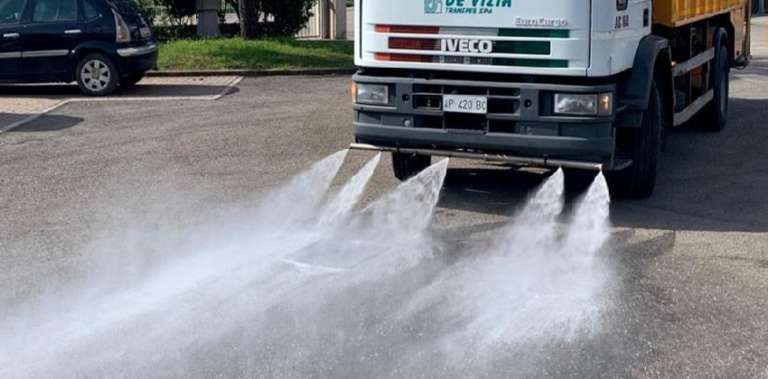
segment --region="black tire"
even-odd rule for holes
[[[633,163],[625,169],[618,171],[607,172],[606,176],[611,194],[616,197],[647,198],[653,193],[657,174],[657,169],[660,150],[661,132],[664,126],[664,118],[661,94],[655,80],[652,86],[648,107],[644,114],[641,128],[625,129],[620,129],[619,142],[621,146],[628,154]]]
[[[89,96],[105,96],[115,91],[119,81],[119,73],[111,59],[106,55],[98,53],[93,53],[83,57],[76,66],[75,79],[82,93]]]
[[[120,86],[123,87],[129,87],[133,86],[140,81],[144,77],[144,73],[142,72],[143,73],[138,73],[129,75],[120,79]]]
[[[429,156],[414,154],[392,153],[392,160],[393,170],[395,177],[402,181],[404,181],[416,175],[423,170],[430,166],[431,162],[431,157]]]
[[[725,45],[722,45],[716,55],[713,64],[713,69],[711,73],[711,79],[713,86],[713,99],[703,110],[697,124],[700,125],[702,130],[717,132],[722,130],[726,127],[729,101],[729,79],[730,67],[728,51]]]
[[[597,174],[598,171],[567,168],[563,168],[564,180],[566,191],[576,193],[585,191],[591,184]]]

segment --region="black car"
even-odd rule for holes
[[[155,67],[157,59],[157,44],[150,28],[133,0],[0,0],[0,82],[77,82],[82,92],[89,95],[103,95],[111,93],[119,86],[129,86],[138,82],[149,69]]]

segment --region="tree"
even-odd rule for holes
[[[316,0],[290,0],[274,1],[266,0],[265,14],[274,16],[274,22],[270,24],[266,34],[275,35],[279,35],[290,36],[294,35],[304,27],[311,16],[311,10]]]
[[[170,21],[176,24],[182,24],[184,19],[194,16],[196,13],[196,4],[195,0],[159,0],[160,4],[166,9]]]
[[[291,36],[301,30],[309,19],[311,15],[311,9],[316,0],[238,0],[239,6],[239,12],[241,23],[241,36],[244,38],[252,38],[262,36]]]
[[[258,37],[258,26],[260,19],[260,0],[238,0],[238,4],[240,24],[240,31],[241,37],[245,39]]]

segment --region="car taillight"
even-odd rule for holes
[[[130,30],[127,24],[124,20],[118,13],[113,10],[115,20],[116,30],[116,43],[123,43],[130,42],[131,40]]]

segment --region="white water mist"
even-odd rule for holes
[[[317,217],[319,206],[346,156],[348,150],[342,150],[318,162],[267,195],[249,220],[242,220],[235,240],[230,229],[213,225],[188,232],[200,237],[200,244],[188,243],[183,246],[191,251],[167,251],[173,258],[164,260],[144,275],[126,283],[121,278],[98,275],[98,265],[92,278],[64,289],[55,289],[41,298],[21,306],[0,322],[0,372],[1,376],[22,376],[26,373],[65,372],[72,367],[69,360],[80,361],[83,366],[110,352],[118,356],[123,348],[146,342],[137,327],[142,319],[165,311],[183,314],[192,297],[199,293],[225,296],[243,285],[235,280],[251,281],[256,273],[269,271],[269,267],[279,262],[279,257],[300,249],[319,239],[322,234],[310,226]],[[140,259],[141,251],[120,251],[120,239],[123,235],[118,233],[108,251],[99,251],[94,254],[131,254]],[[117,336],[126,332],[119,344],[105,348],[106,340]],[[153,240],[167,248],[157,235],[147,234],[146,246],[151,246]],[[254,274],[243,276],[240,271],[244,266]],[[152,329],[166,324],[161,318]],[[217,302],[216,296],[204,301]],[[89,351],[98,346],[98,353]],[[185,321],[182,317],[179,321],[182,326]],[[366,173],[364,182],[371,177]],[[358,181],[356,187],[365,186]],[[81,294],[97,294],[88,297]],[[108,246],[100,242],[99,247]]]
[[[438,339],[437,351],[443,351],[453,362],[494,360],[494,351],[510,344],[545,344],[551,341],[568,341],[578,333],[590,334],[599,328],[599,320],[605,301],[602,292],[611,275],[599,254],[609,235],[607,188],[602,174],[597,178],[583,199],[579,200],[570,221],[562,226],[559,220],[563,207],[563,174],[559,170],[546,180],[507,227],[501,229],[486,251],[476,253],[443,272],[428,286],[421,290],[398,316],[405,319],[429,308],[438,324],[450,324],[455,327]]]
[[[211,226],[195,232],[206,235],[205,242],[187,252],[173,252],[174,256],[136,280],[115,285],[102,276],[97,282],[80,283],[53,293],[60,301],[45,298],[0,320],[0,377],[34,377],[43,376],[74,377],[106,374],[110,376],[181,376],[194,361],[177,360],[179,352],[196,350],[202,343],[214,346],[220,338],[250,324],[255,332],[271,330],[268,320],[259,320],[266,310],[299,299],[306,304],[355,283],[354,276],[330,286],[314,283],[314,297],[297,296],[316,276],[295,268],[304,265],[315,275],[323,260],[336,259],[332,264],[355,266],[381,259],[396,265],[398,259],[383,248],[403,251],[400,257],[425,256],[418,249],[428,249],[418,237],[427,227],[447,169],[447,161],[435,165],[360,212],[353,211],[380,160],[378,155],[365,164],[335,195],[326,194],[347,153],[343,151],[322,160],[266,196],[249,220],[242,220],[235,240],[231,230]],[[370,248],[361,252],[371,255],[353,257],[355,243]],[[99,294],[82,299],[78,294],[84,291]],[[285,263],[290,255],[295,257],[295,265]],[[391,240],[391,235],[404,235],[404,239]],[[416,264],[417,260],[409,260],[405,266]],[[345,253],[349,261],[338,261]],[[309,350],[317,346],[306,341]],[[211,235],[222,235],[218,240]],[[378,266],[367,266],[370,271]]]
[[[373,158],[369,160],[357,174],[352,177],[349,181],[339,192],[322,210],[319,219],[319,223],[325,225],[330,224],[332,225],[346,218],[358,202],[364,191],[367,184],[379,163],[381,156],[381,152]]]
[[[601,293],[612,279],[603,259],[604,245],[610,234],[608,219],[609,198],[602,174],[568,215],[563,218],[563,172],[557,171],[540,186],[515,216],[484,245],[461,247],[459,262],[444,264],[430,230],[449,161],[440,161],[363,207],[358,204],[381,159],[374,156],[334,193],[327,193],[348,152],[342,151],[327,157],[263,197],[254,210],[229,221],[181,232],[187,242],[177,246],[150,233],[145,245],[158,244],[171,255],[139,276],[113,282],[110,276],[61,289],[34,307],[22,308],[0,321],[0,377],[181,377],[194,376],[205,377],[412,377],[434,372],[460,376],[462,371],[436,370],[445,367],[472,370],[500,357],[499,347],[517,344],[541,344],[550,341],[569,341],[578,333],[597,330],[605,304]],[[121,248],[119,235],[108,254],[139,255],[143,252]]]

